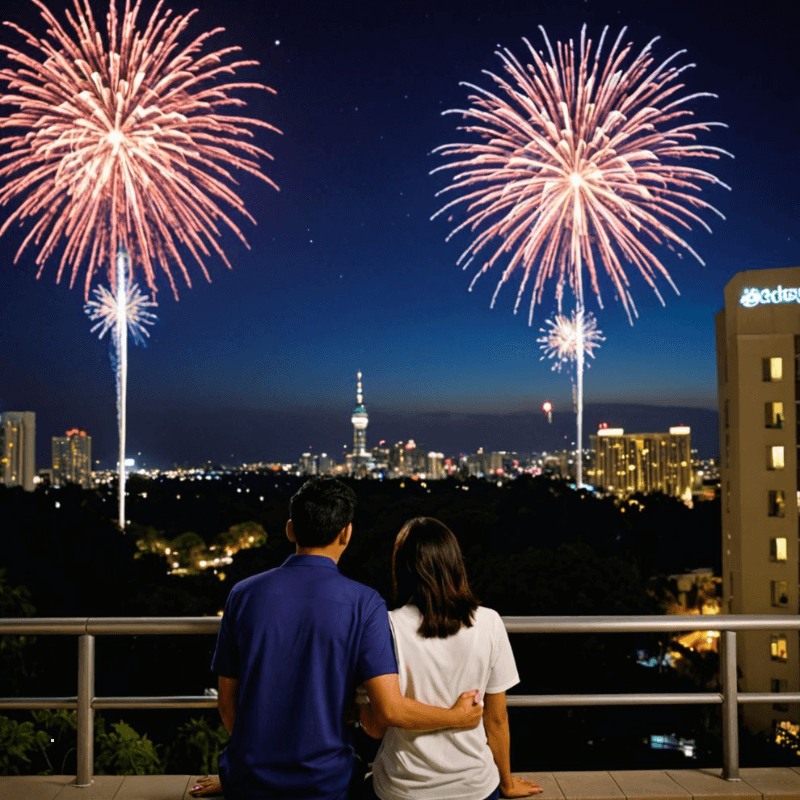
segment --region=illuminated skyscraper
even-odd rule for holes
[[[52,480],[54,485],[61,486],[71,483],[79,485],[84,488],[92,488],[92,452],[91,437],[84,431],[74,429],[69,431],[62,437],[52,437]]]
[[[3,483],[7,486],[22,486],[26,491],[34,490],[35,462],[35,412],[9,412],[0,413],[0,473]]]
[[[363,402],[362,374],[359,370],[357,374],[357,404],[352,413],[351,420],[353,427],[352,473],[360,477],[366,474],[367,468],[367,460],[369,456],[366,444],[366,430],[368,426],[368,414]]]
[[[635,493],[648,493],[659,492],[682,499],[690,499],[692,484],[692,465],[689,427],[678,426],[670,428],[668,433],[643,433],[625,434],[623,429],[602,428],[591,437],[593,454],[593,466],[587,473],[587,478],[592,485],[601,490],[623,496]]]
[[[798,614],[800,599],[798,592],[798,497],[800,493],[798,405],[800,400],[800,268],[743,271],[732,278],[724,290],[725,306],[716,316],[721,490],[723,590],[723,612],[734,614]],[[797,630],[741,632],[737,637],[738,661],[742,674],[740,692],[800,692],[800,650]],[[756,704],[743,706],[744,724],[752,731],[776,732],[776,728],[800,724],[800,709],[796,704]]]

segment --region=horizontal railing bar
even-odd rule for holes
[[[87,623],[87,633],[95,635],[135,635],[139,634],[150,635],[177,634],[216,634],[220,624],[220,617],[174,617],[116,618],[88,618]]]
[[[6,618],[0,620],[0,635],[24,635],[28,634],[57,635],[82,635],[86,633],[87,618]]]
[[[789,703],[800,703],[800,693],[783,692],[779,693],[746,693],[738,692],[738,703]]]
[[[651,616],[538,616],[534,617],[504,616],[503,621],[509,633],[610,633],[707,630],[711,631],[732,630],[738,631],[757,630],[800,629],[800,615],[657,615]]]
[[[77,709],[77,697],[66,698],[0,698],[0,709],[24,710]]]
[[[508,707],[579,706],[619,706],[642,705],[677,705],[700,704],[722,704],[722,694],[712,693],[666,693],[662,694],[644,693],[637,694],[593,694],[557,695],[507,695],[506,699]]]
[[[161,697],[155,697],[96,697],[92,703],[92,708],[99,710],[112,709],[167,708],[171,709],[192,708],[217,708],[217,698],[205,696],[183,696]]]
[[[706,630],[712,631],[783,630],[800,630],[800,615],[654,615],[650,616],[507,616],[502,618],[509,633],[644,633],[648,632]],[[220,623],[220,617],[207,617],[32,618],[0,619],[0,635],[40,634],[45,635],[125,635],[202,634],[216,633]]]

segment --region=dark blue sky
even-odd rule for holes
[[[797,127],[800,87],[796,41],[800,7],[777,3],[737,4],[712,0],[656,3],[565,0],[552,4],[440,2],[324,3],[202,2],[193,30],[226,26],[220,41],[239,44],[262,65],[249,73],[277,89],[276,97],[251,92],[251,110],[283,129],[283,137],[265,133],[259,142],[276,157],[264,167],[282,188],[279,194],[256,181],[244,181],[243,192],[259,226],[245,228],[251,251],[229,236],[223,242],[235,270],[213,263],[211,285],[198,274],[176,304],[162,282],[156,326],[147,349],[131,348],[129,384],[130,447],[150,463],[294,458],[307,447],[339,453],[351,439],[349,413],[354,403],[354,372],[364,370],[370,441],[414,437],[436,450],[551,448],[571,431],[569,379],[539,362],[538,326],[555,308],[547,299],[533,327],[511,312],[517,289],[507,286],[493,311],[488,306],[497,279],[489,274],[468,294],[470,276],[455,266],[467,237],[445,243],[448,223],[430,220],[445,178],[427,174],[438,162],[430,150],[456,138],[455,120],[440,113],[467,101],[459,81],[485,82],[481,69],[499,70],[498,43],[522,55],[524,35],[538,45],[542,23],[553,41],[579,35],[583,21],[595,37],[605,24],[629,27],[628,36],[640,47],[657,35],[656,57],[685,48],[697,67],[686,74],[688,90],[717,92],[720,97],[695,103],[696,118],[726,122],[709,140],[736,155],[711,168],[733,191],[711,188],[705,196],[728,217],[687,237],[707,267],[661,252],[682,296],[661,287],[668,306],[663,309],[644,281],[633,275],[633,293],[641,316],[632,328],[606,282],[604,310],[594,309],[607,338],[587,376],[586,395],[594,416],[632,430],[656,419],[664,425],[685,421],[689,408],[716,408],[713,320],[726,282],[739,270],[800,264]],[[115,409],[107,343],[90,335],[81,290],[55,284],[52,266],[37,283],[26,254],[18,267],[12,265],[17,233],[0,239],[0,409],[37,411],[40,458],[46,465],[50,436],[76,426],[93,433],[96,455],[110,465],[115,447]],[[699,415],[706,423],[695,439],[707,455],[717,451],[713,416]],[[21,2],[11,17],[41,33],[37,17]],[[553,426],[544,425],[539,407],[549,398],[558,412]],[[663,407],[654,419],[619,403]],[[20,44],[10,30],[2,30],[3,43]],[[195,3],[167,2],[183,12]]]

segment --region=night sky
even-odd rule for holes
[[[690,424],[702,456],[718,452],[713,314],[721,307],[723,286],[739,270],[800,265],[797,125],[800,91],[797,39],[800,6],[768,0],[764,3],[560,1],[556,3],[489,2],[275,3],[219,0],[201,3],[192,31],[225,26],[218,42],[238,44],[262,65],[246,74],[275,88],[278,96],[249,92],[250,112],[280,127],[283,136],[263,132],[258,142],[276,158],[264,168],[282,189],[279,194],[255,179],[244,179],[242,192],[258,226],[242,223],[251,251],[230,235],[222,243],[235,269],[213,261],[211,285],[195,270],[193,289],[182,288],[179,303],[161,280],[157,323],[147,348],[130,348],[129,452],[148,464],[293,460],[307,448],[339,454],[352,439],[349,415],[355,403],[355,371],[364,371],[369,443],[413,437],[431,449],[455,452],[478,448],[530,451],[567,445],[572,429],[570,380],[539,361],[538,328],[556,307],[551,291],[529,329],[526,314],[512,315],[516,283],[504,288],[494,309],[488,307],[499,273],[486,276],[468,293],[472,272],[462,273],[455,263],[468,241],[465,235],[445,243],[450,227],[445,220],[429,221],[446,178],[427,173],[441,162],[429,153],[438,145],[457,140],[456,119],[440,112],[467,103],[463,80],[489,85],[481,69],[499,70],[498,43],[523,56],[523,35],[540,46],[540,23],[553,41],[578,36],[584,21],[595,39],[607,23],[614,35],[625,24],[637,50],[657,35],[656,59],[686,48],[687,91],[717,92],[719,98],[694,102],[695,118],[728,123],[704,139],[735,154],[709,167],[733,191],[711,186],[704,194],[728,219],[707,218],[715,233],[696,230],[686,237],[708,266],[659,251],[682,295],[662,283],[666,309],[636,274],[631,287],[641,318],[631,327],[608,282],[603,283],[605,310],[588,300],[607,338],[586,377],[587,432],[600,420],[633,431],[647,425]],[[108,467],[114,461],[116,413],[108,341],[95,340],[83,311],[83,288],[55,284],[52,264],[36,282],[31,250],[13,265],[19,231],[0,238],[0,410],[36,411],[40,466],[49,466],[49,437],[78,426],[93,435],[95,455]],[[20,2],[2,14],[43,34],[32,5]],[[539,409],[549,399],[557,411],[550,426]],[[1,29],[0,42],[21,45],[11,30]],[[175,11],[188,11],[195,4],[168,0]]]

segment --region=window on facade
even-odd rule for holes
[[[772,678],[771,683],[771,690],[774,694],[788,691],[788,684],[786,680]],[[773,704],[773,710],[784,711],[788,711],[788,705],[783,703],[777,703]]]
[[[788,581],[771,581],[771,602],[773,606],[780,607],[784,607],[788,606]]]
[[[787,561],[787,539],[783,537],[779,537],[770,539],[770,558],[774,561]]]
[[[765,405],[765,427],[770,428],[782,428],[784,419],[784,410],[782,402],[767,402]]]
[[[767,446],[767,468],[773,470],[783,469],[785,465],[785,448],[781,444],[776,446]]]
[[[782,358],[778,357],[762,358],[762,375],[763,381],[772,382],[782,380]]]
[[[775,517],[785,517],[785,495],[784,491],[778,490],[770,490],[768,493],[768,515]]]
[[[724,427],[728,428],[730,424],[730,402],[727,398],[724,403]]]
[[[782,634],[771,636],[770,651],[771,658],[774,660],[783,661],[787,661],[787,637]]]

